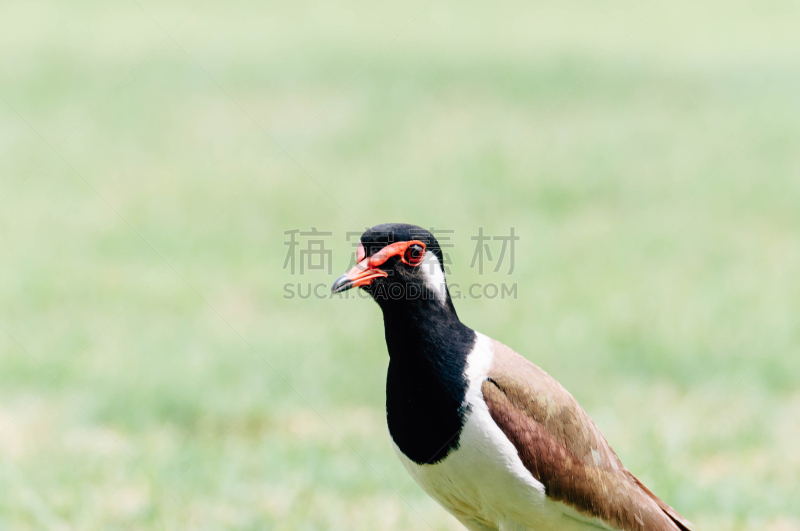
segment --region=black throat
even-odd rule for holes
[[[401,451],[410,459],[420,465],[437,463],[458,447],[460,434],[468,411],[463,405],[468,383],[464,373],[468,354],[472,350],[476,336],[474,331],[461,323],[448,296],[445,305],[434,299],[380,303],[384,314],[385,334],[390,360],[387,378],[387,418],[390,435]]]

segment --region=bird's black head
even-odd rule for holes
[[[399,305],[421,301],[430,301],[452,310],[452,303],[446,286],[443,254],[439,244],[430,232],[418,226],[407,224],[381,224],[367,230],[361,237],[356,256],[356,266],[336,280],[331,289],[334,294],[355,287],[360,287],[366,291],[383,307]]]

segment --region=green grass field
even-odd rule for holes
[[[383,417],[386,356],[380,311],[367,299],[284,298],[285,283],[329,284],[350,262],[346,232],[398,220],[452,230],[452,283],[517,283],[518,298],[456,300],[463,321],[509,345],[556,377],[585,406],[627,466],[702,530],[800,530],[800,73],[797,2],[521,2],[282,3],[201,1],[29,2],[9,0],[0,7],[0,529],[78,529],[459,530],[459,526],[412,482],[394,456]],[[311,270],[300,276],[284,268],[286,229],[331,231],[332,271]],[[490,234],[519,234],[513,274],[470,268],[478,226]]]

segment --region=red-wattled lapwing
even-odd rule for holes
[[[357,251],[357,265],[333,283],[334,294],[357,286],[367,291],[382,309],[389,357],[386,405],[388,427],[398,457],[419,485],[470,530],[534,531],[573,531],[599,528],[632,531],[691,531],[691,524],[649,490],[625,468],[588,415],[560,384],[532,363],[500,343],[463,325],[459,320],[446,285],[441,248],[431,233],[415,225],[384,223],[364,232]]]

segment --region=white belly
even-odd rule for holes
[[[480,387],[491,361],[491,350],[486,337],[479,334],[478,343],[468,359],[468,375],[471,384],[465,400],[472,407],[460,436],[458,449],[452,451],[444,460],[432,465],[419,465],[407,458],[395,444],[395,451],[408,472],[426,492],[471,530],[532,531],[576,531],[607,528],[595,520],[584,518],[567,505],[547,499],[544,487],[524,466],[515,448],[492,419],[487,407],[481,396]]]

